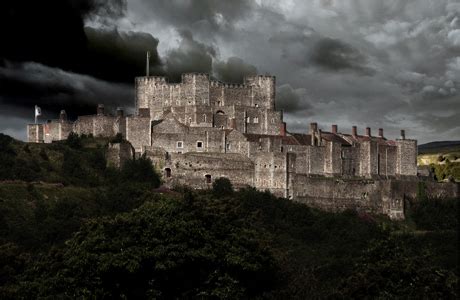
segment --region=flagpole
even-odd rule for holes
[[[35,117],[35,124],[37,124],[37,105],[35,105],[35,109],[34,113]]]

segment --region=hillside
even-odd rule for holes
[[[251,298],[285,299],[328,298],[456,298],[458,279],[458,201],[448,199],[408,201],[407,221],[395,223],[383,216],[348,211],[336,214],[323,212],[251,188],[235,191],[225,179],[216,180],[211,190],[197,191],[178,186],[172,191],[156,189],[160,183],[149,161],[144,158],[129,162],[120,170],[105,167],[104,148],[107,140],[74,137],[69,141],[52,145],[24,144],[0,134],[0,164],[11,166],[8,170],[3,169],[0,190],[0,299],[34,298],[118,298],[139,299],[206,298],[246,299]]]
[[[418,155],[417,160],[418,166],[429,166],[439,181],[446,180],[450,178],[460,182],[460,141],[442,141],[440,142],[434,142],[423,144],[418,146]]]

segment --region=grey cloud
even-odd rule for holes
[[[241,59],[236,57],[231,57],[226,61],[221,61],[215,62],[213,68],[215,76],[220,80],[225,82],[236,83],[242,83],[245,76],[250,75],[257,75],[257,68],[254,66],[245,62]]]
[[[277,88],[276,108],[282,110],[287,113],[291,114],[295,114],[312,115],[312,106],[309,101],[306,90],[302,88],[298,89],[293,89],[289,84],[285,84],[278,87]]]
[[[170,79],[174,81],[179,81],[181,73],[192,72],[199,72],[212,73],[212,65],[213,59],[216,55],[216,50],[211,46],[206,45],[195,40],[191,32],[186,30],[179,31],[181,38],[180,44],[178,48],[172,50],[167,54],[165,68],[166,66],[166,71]]]
[[[28,109],[32,109],[34,105],[38,105],[51,115],[56,114],[62,109],[66,109],[69,115],[75,117],[82,114],[93,113],[97,103],[103,103],[110,107],[114,108],[118,106],[123,106],[128,107],[132,106],[134,96],[132,84],[118,84],[96,79],[90,76],[67,72],[57,68],[52,68],[36,63],[24,63],[0,67],[0,80],[2,84],[2,88],[0,92],[0,105],[15,111],[18,116],[23,117],[22,113]]]
[[[310,59],[311,62],[323,68],[334,71],[348,70],[367,75],[372,75],[376,72],[367,66],[367,59],[362,53],[348,44],[336,39],[324,38],[317,42],[313,48]]]

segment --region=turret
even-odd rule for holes
[[[104,104],[98,104],[97,109],[97,115],[99,116],[103,116],[104,114]]]

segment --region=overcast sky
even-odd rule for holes
[[[51,0],[47,1],[1,0],[0,13],[0,131],[25,140],[25,125],[33,120],[34,104],[41,106],[46,118],[56,118],[60,109],[65,109],[71,117],[95,112],[95,103],[103,103],[114,109],[120,105],[132,110],[134,76],[144,75],[145,50],[152,52],[151,74],[164,75],[176,82],[182,72],[206,72],[223,81],[240,82],[245,74],[269,74],[277,76],[277,109],[284,109],[289,131],[307,132],[309,122],[318,122],[320,127],[328,131],[331,124],[339,124],[339,131],[350,132],[352,125],[357,125],[361,133],[370,126],[375,134],[381,126],[388,138],[397,138],[400,129],[406,129],[408,138],[416,138],[421,143],[438,140],[460,140],[460,0],[299,0],[275,1],[223,0]]]

